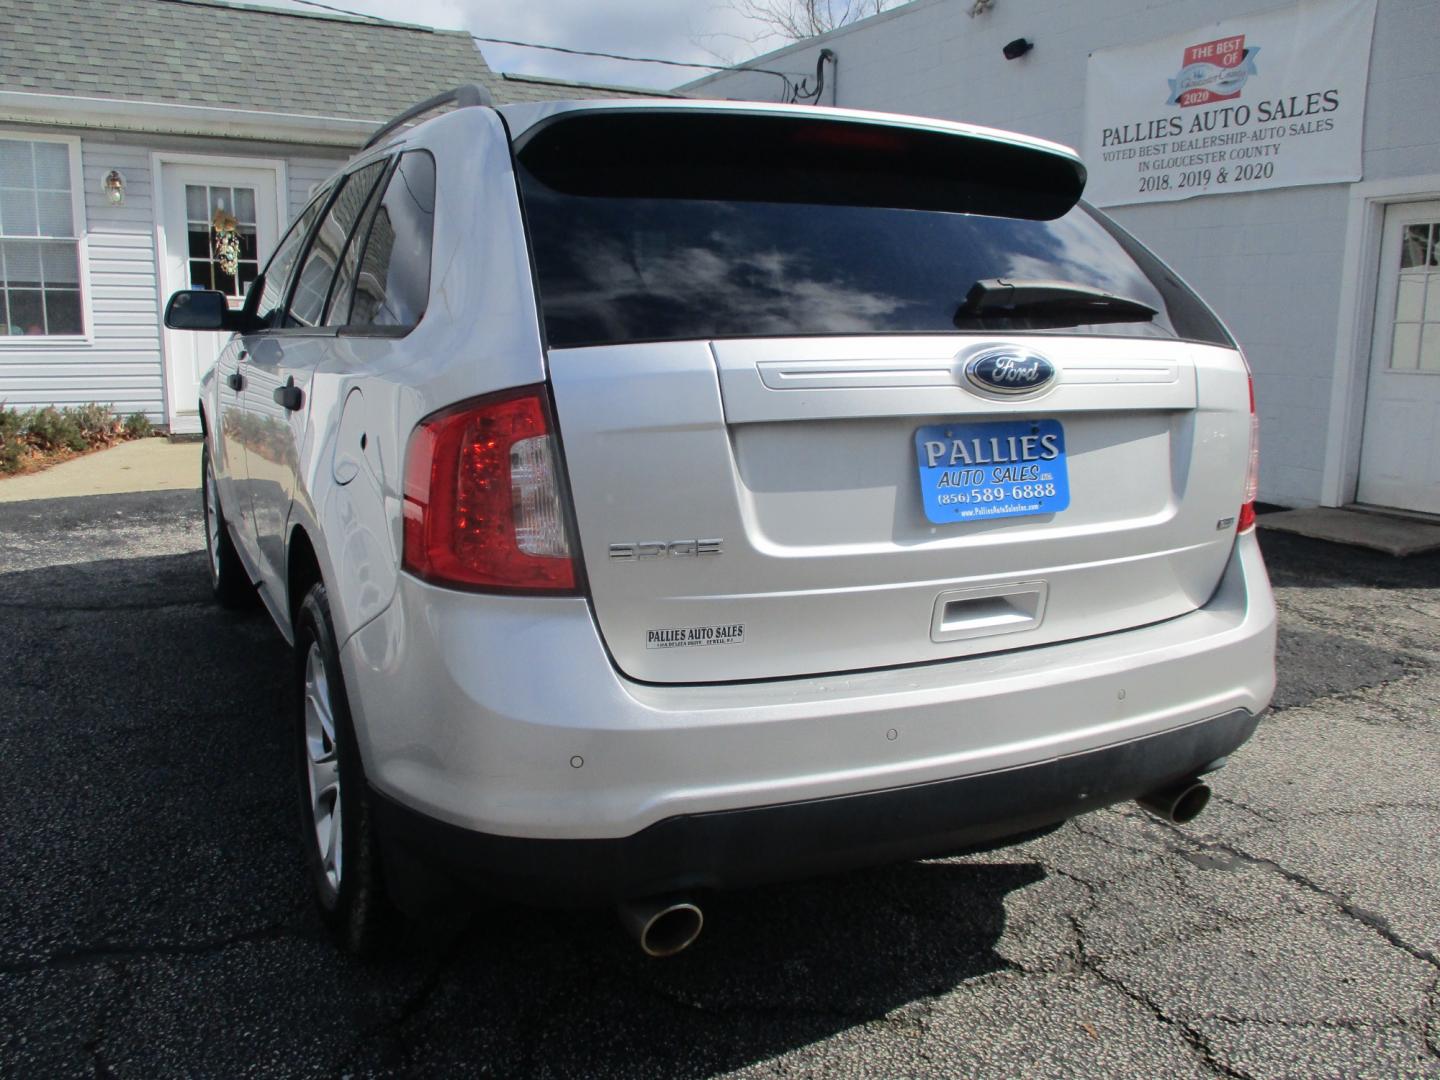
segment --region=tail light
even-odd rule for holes
[[[1250,409],[1250,437],[1246,480],[1243,500],[1238,519],[1238,532],[1244,532],[1254,527],[1256,519],[1255,502],[1258,495],[1259,477],[1259,420],[1256,412],[1253,382],[1253,377],[1248,377]]]
[[[561,493],[551,417],[544,385],[522,388],[474,399],[427,417],[413,431],[407,448],[403,508],[405,569],[429,582],[480,591],[565,593],[576,591],[577,576]]]

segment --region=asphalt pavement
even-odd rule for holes
[[[288,653],[263,613],[229,614],[210,603],[194,491],[14,502],[0,510],[0,1076],[719,1076],[1440,1076],[1440,556],[1402,560],[1273,533],[1263,537],[1283,614],[1278,708],[1215,781],[1213,808],[1187,828],[1168,827],[1130,806],[1101,811],[1019,847],[711,898],[701,941],[676,960],[647,961],[605,912],[550,912],[498,906],[409,932],[390,954],[370,966],[338,954],[323,935],[304,891],[281,681]]]

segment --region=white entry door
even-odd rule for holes
[[[176,290],[191,288],[216,289],[226,294],[233,310],[242,306],[246,291],[278,242],[277,168],[251,165],[219,165],[161,162],[162,249],[162,303]],[[164,349],[171,432],[199,432],[199,382],[227,341],[229,334],[165,330]]]
[[[1369,504],[1440,515],[1440,201],[1391,205],[1385,216],[1357,501]]]

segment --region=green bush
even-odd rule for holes
[[[110,405],[86,404],[65,411],[71,415],[80,433],[84,443],[84,448],[112,445],[121,438],[120,422]]]
[[[28,420],[28,440],[39,450],[51,452],[66,448],[76,451],[84,451],[88,445],[79,425],[70,409],[61,410],[48,406],[35,411]]]
[[[29,458],[67,450],[77,452],[113,445],[121,439],[146,437],[153,433],[153,427],[143,413],[133,413],[122,423],[110,405],[89,404],[58,409],[51,406],[20,411],[0,403],[0,473],[18,472]]]
[[[123,434],[128,439],[137,439],[149,437],[153,434],[153,426],[144,412],[135,412],[126,417],[123,423]]]
[[[15,409],[6,407],[0,402],[0,445],[8,445],[21,439],[26,429],[25,420],[28,414],[24,414]]]

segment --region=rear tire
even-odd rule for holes
[[[213,594],[222,607],[234,609],[250,606],[255,600],[254,588],[233,544],[219,500],[213,465],[207,440],[202,446],[202,509],[204,517],[207,558]]]
[[[300,607],[295,626],[295,745],[297,751],[301,832],[312,889],[323,922],[343,949],[361,956],[374,955],[393,925],[394,913],[385,890],[365,777],[346,695],[325,586],[319,582],[310,589]]]

